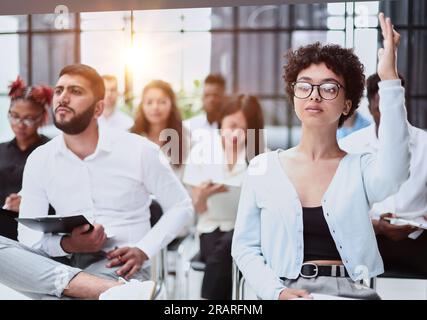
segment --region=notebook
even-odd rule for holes
[[[408,225],[416,227],[422,229],[427,229],[427,220],[422,217],[419,217],[414,219],[408,220],[410,219],[396,218],[392,218],[386,217],[383,219],[390,221],[391,224],[400,226],[404,225]]]
[[[87,224],[91,225],[89,231],[93,229],[93,225],[88,221],[84,215],[77,215],[73,216],[49,216],[30,218],[15,218],[18,222],[34,230],[46,233],[54,233],[67,234],[71,233],[74,228]]]

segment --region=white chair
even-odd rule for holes
[[[233,285],[232,290],[232,300],[244,300],[245,298],[245,279],[242,274],[233,258],[232,271],[232,281]]]

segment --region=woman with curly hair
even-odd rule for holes
[[[16,218],[19,211],[20,200],[21,198],[18,194],[22,186],[22,177],[25,163],[27,158],[34,149],[48,141],[47,137],[38,133],[38,129],[44,124],[48,117],[47,108],[50,106],[52,98],[52,88],[45,86],[39,86],[27,87],[19,76],[10,86],[9,96],[11,100],[8,116],[12,130],[15,136],[11,141],[0,144],[0,179],[1,183],[0,192],[0,200],[4,210],[0,217],[0,235],[16,240],[17,236],[17,223],[14,218]]]
[[[400,36],[393,28],[390,20],[381,13],[379,17],[385,47],[379,50],[378,74],[382,80],[379,84],[380,106],[382,117],[379,131],[380,149],[377,154],[348,154],[339,148],[336,138],[336,131],[346,118],[350,117],[358,106],[364,87],[363,66],[352,50],[333,45],[312,44],[287,53],[288,62],[284,69],[286,89],[296,113],[302,124],[302,135],[299,145],[286,151],[279,150],[256,157],[250,164],[240,200],[233,241],[232,254],[239,268],[255,293],[262,299],[278,299],[311,298],[310,293],[362,299],[379,299],[377,293],[360,281],[383,273],[383,264],[377,245],[373,228],[369,216],[370,205],[396,192],[409,175],[408,129],[404,101],[404,91],[397,73],[396,56]]]

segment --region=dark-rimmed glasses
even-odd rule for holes
[[[295,97],[301,99],[305,99],[309,97],[312,93],[315,87],[317,87],[318,93],[321,98],[325,100],[333,100],[338,96],[340,88],[346,89],[343,86],[337,83],[329,82],[331,83],[324,83],[317,85],[312,84],[308,82],[300,81],[292,83],[293,93]]]

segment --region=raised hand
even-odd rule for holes
[[[382,32],[383,40],[383,48],[380,48],[378,52],[378,66],[377,71],[379,76],[381,80],[388,80],[399,79],[397,69],[397,48],[399,44],[400,40],[400,34],[394,30],[393,26],[389,17],[385,18],[384,14],[380,12],[379,16],[379,20]]]

